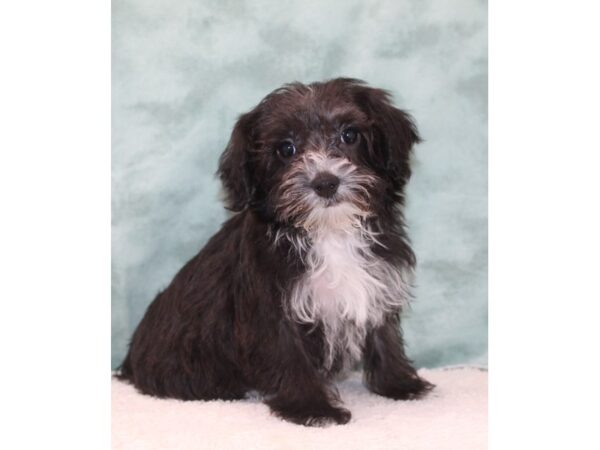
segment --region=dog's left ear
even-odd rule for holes
[[[373,123],[373,151],[377,154],[373,155],[391,179],[396,189],[401,189],[411,176],[410,163],[410,156],[412,148],[415,144],[421,141],[415,122],[409,114],[393,106],[390,93],[381,89],[371,88],[360,84],[355,91],[355,98],[359,105],[367,114]]]
[[[223,184],[226,196],[225,200],[226,208],[232,211],[238,212],[244,209],[250,200],[252,193],[250,173],[248,165],[249,155],[252,145],[253,129],[256,119],[256,112],[252,111],[240,116],[234,127],[229,141],[226,148],[220,158],[219,165],[217,173]]]

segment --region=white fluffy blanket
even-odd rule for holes
[[[443,450],[450,449],[463,450],[487,448],[487,372],[476,368],[448,368],[432,370],[420,370],[420,374],[435,384],[436,388],[425,399],[414,401],[394,401],[370,393],[362,386],[359,374],[354,374],[338,386],[345,406],[353,412],[352,420],[344,426],[330,426],[326,428],[309,428],[286,423],[270,415],[267,407],[255,398],[242,401],[192,401],[162,400],[138,394],[132,386],[112,380],[112,449],[264,449],[370,449]]]

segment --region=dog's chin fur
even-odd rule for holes
[[[293,320],[314,325],[322,324],[325,344],[325,369],[331,369],[336,355],[341,357],[345,369],[360,360],[363,344],[368,330],[382,325],[385,315],[400,309],[408,300],[408,287],[411,280],[412,266],[393,266],[374,254],[371,247],[378,244],[376,233],[362,219],[360,212],[351,204],[341,203],[331,207],[316,209],[308,236],[310,243],[304,257],[306,271],[295,284],[288,302],[290,315]]]
[[[252,389],[260,393],[275,415],[301,425],[343,424],[350,420],[350,412],[343,408],[332,380],[362,360],[366,385],[372,392],[396,399],[418,398],[433,386],[419,377],[406,356],[400,329],[400,312],[408,300],[415,259],[404,230],[402,215],[403,189],[410,175],[409,156],[413,144],[419,139],[410,117],[390,104],[388,94],[356,80],[338,79],[309,85],[293,84],[271,93],[255,109],[240,118],[220,162],[219,172],[227,195],[227,207],[237,212],[191,261],[186,264],[162,293],[152,302],[134,334],[119,375],[146,394],[183,399],[239,399]],[[326,173],[340,182],[328,197],[314,185],[317,175]],[[292,136],[298,153],[291,158],[277,156],[277,143]],[[336,138],[349,123],[359,131],[359,138],[346,142]]]

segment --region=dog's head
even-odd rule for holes
[[[369,87],[359,80],[339,79],[307,85],[292,83],[272,92],[251,111],[241,116],[235,126],[229,144],[221,157],[218,173],[223,183],[227,197],[227,207],[234,211],[240,211],[247,207],[260,211],[265,217],[285,225],[309,229],[322,226],[341,227],[370,216],[389,214],[402,199],[403,188],[410,176],[409,158],[411,148],[419,139],[417,130],[410,116],[390,104],[390,96],[386,91]]]

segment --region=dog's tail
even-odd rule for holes
[[[126,357],[122,363],[118,368],[114,376],[118,379],[124,381],[130,381],[133,375],[131,365],[129,352]]]

